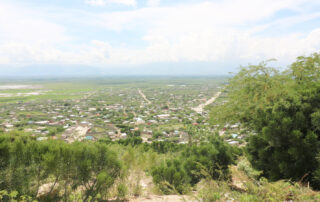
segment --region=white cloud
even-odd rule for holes
[[[104,6],[111,3],[118,4],[120,4],[128,6],[136,6],[136,0],[85,0],[85,3],[93,6]]]
[[[144,39],[150,43],[147,48],[140,49],[118,48],[109,46],[105,46],[109,53],[108,57],[104,57],[106,63],[111,64],[142,64],[167,61],[167,62],[188,61],[225,61],[226,63],[234,60],[250,62],[258,62],[272,58],[278,58],[283,65],[294,60],[297,55],[309,54],[320,49],[320,29],[316,29],[307,36],[302,38],[298,36],[294,35],[273,38],[257,37],[253,37],[244,32],[242,33],[236,33],[232,31],[226,31],[206,33],[191,33],[183,36],[174,42],[170,42],[168,39],[161,36],[149,36]]]
[[[26,64],[38,62],[51,61],[59,51],[55,45],[67,43],[72,39],[66,35],[64,27],[58,24],[47,21],[37,14],[36,10],[30,10],[17,6],[13,6],[8,4],[0,3],[0,64]]]
[[[104,6],[106,3],[106,1],[104,0],[85,0],[85,3],[93,6]]]
[[[283,61],[288,62],[292,61],[296,56],[303,54],[308,54],[313,51],[320,50],[318,43],[319,39],[315,37],[303,37],[302,33],[293,33],[280,37],[255,36],[256,31],[263,31],[267,28],[278,26],[289,26],[320,17],[319,13],[305,14],[265,23],[256,23],[271,16],[275,13],[283,9],[299,10],[305,5],[306,1],[298,0],[270,1],[264,0],[257,1],[251,0],[228,0],[230,1],[215,3],[207,2],[189,5],[181,5],[173,7],[149,8],[145,8],[132,11],[106,13],[100,16],[101,21],[97,23],[107,29],[118,31],[135,30],[143,30],[145,33],[142,39],[148,42],[148,46],[137,50],[117,50],[126,54],[125,60],[120,57],[115,59],[116,55],[112,55],[109,61],[122,63],[127,62],[131,64],[136,64],[166,61],[221,61],[236,60],[259,61],[271,58],[278,58]],[[250,26],[238,27],[244,24],[254,24]]]
[[[75,43],[71,34],[66,34],[66,27],[50,21],[43,16],[37,14],[37,10],[32,10],[0,5],[0,64],[52,64],[123,65],[133,65],[153,63],[157,62],[196,61],[223,62],[240,61],[256,62],[272,58],[277,58],[285,64],[292,61],[298,55],[311,53],[320,50],[320,29],[315,29],[309,33],[294,32],[281,36],[256,35],[257,32],[261,32],[268,28],[288,26],[314,19],[319,18],[320,13],[316,12],[308,13],[307,7],[313,5],[313,1],[303,0],[284,0],[280,1],[258,0],[229,0],[216,2],[207,2],[166,7],[158,7],[154,4],[149,7],[129,11],[109,12],[100,14],[84,12],[67,12],[70,18],[74,18],[74,22],[83,27],[83,32],[90,32],[87,26],[103,28],[108,32],[141,32],[141,38],[134,39],[147,45],[137,48],[131,47],[130,44],[116,45],[107,38],[98,40],[92,38],[90,43],[83,41]],[[260,23],[282,9],[294,10],[298,13],[297,16],[271,20],[265,23]],[[102,3],[111,3],[117,0],[103,0]],[[100,0],[91,0],[98,4]],[[136,2],[134,1],[121,1],[116,2]],[[83,23],[84,17],[88,21]]]
[[[147,5],[153,7],[159,6],[160,4],[160,0],[147,0]]]
[[[3,4],[0,3],[0,43],[5,42],[12,41],[24,43],[53,43],[66,41],[70,39],[65,33],[64,27],[58,24],[47,21],[44,19],[33,10],[27,10],[20,7]]]
[[[110,12],[100,15],[100,23],[109,29],[116,30],[136,29],[140,25],[150,28],[157,27],[163,29],[173,28],[173,32],[179,29],[183,29],[185,28],[195,30],[199,28],[204,29],[211,28],[217,26],[227,26],[231,27],[235,25],[257,22],[268,17],[270,17],[278,11],[285,9],[297,10],[299,6],[302,6],[307,0],[284,0],[280,1],[258,0],[226,0],[228,1],[208,2],[202,2],[195,4],[178,5],[170,7],[152,8],[143,8],[131,11],[114,12]]]

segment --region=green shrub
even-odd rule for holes
[[[127,146],[129,145],[134,146],[142,144],[142,138],[140,137],[129,137],[125,139],[121,139],[117,142],[120,144]]]
[[[203,143],[199,146],[195,145],[187,148],[182,154],[182,158],[185,159],[184,167],[188,174],[191,178],[191,184],[193,185],[199,182],[202,178],[221,179],[227,179],[229,174],[228,166],[234,162],[235,153],[232,147],[222,141],[222,139],[216,136],[211,138],[209,143]]]
[[[182,144],[177,144],[172,142],[164,141],[153,141],[151,144],[151,148],[155,151],[159,153],[161,153],[176,152],[181,150],[186,146]]]
[[[182,194],[187,192],[189,188],[190,184],[190,179],[187,174],[182,165],[181,161],[177,159],[173,159],[175,160],[168,160],[163,164],[157,167],[153,168],[151,174],[153,178],[154,183],[157,184],[161,191],[165,194],[178,193]]]
[[[228,100],[220,106],[213,108],[211,115],[211,119],[213,124],[235,123],[240,122],[242,126],[247,128],[255,134],[250,136],[247,146],[248,159],[256,169],[263,171],[263,175],[271,180],[290,179],[296,181],[310,182],[314,189],[320,189],[320,185],[317,175],[319,164],[316,159],[320,149],[320,57],[320,53],[315,53],[308,57],[298,57],[296,62],[291,65],[289,69],[281,72],[276,68],[268,67],[266,63],[262,63],[258,65],[251,65],[247,67],[242,67],[239,73],[230,80],[229,85],[225,88],[228,95]]]
[[[120,183],[117,187],[117,196],[120,200],[124,199],[127,195],[128,191],[128,189],[126,185],[122,183]]]
[[[48,182],[53,182],[46,195],[50,198],[55,184],[64,191],[64,196],[59,196],[66,200],[71,191],[83,186],[84,191],[83,200],[87,200],[90,197],[94,199],[98,195],[104,197],[109,189],[120,175],[122,167],[116,153],[110,150],[106,144],[100,143],[90,143],[76,142],[72,144],[67,144],[60,141],[38,141],[28,138],[10,135],[12,136],[0,136],[0,190],[5,189],[10,192],[15,191],[21,195],[26,195],[37,198],[40,186]],[[40,196],[45,200],[46,196]]]

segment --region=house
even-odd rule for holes
[[[237,138],[238,136],[238,134],[232,134],[233,139],[234,138]]]
[[[40,125],[45,125],[49,123],[49,121],[47,120],[43,121],[38,121],[34,123]]]
[[[121,133],[121,138],[127,138],[127,134],[125,133]]]
[[[239,127],[239,124],[233,124],[235,125],[231,125],[230,128],[234,129]]]
[[[11,128],[15,126],[11,124],[5,124],[4,126],[7,128]]]
[[[228,144],[233,145],[238,145],[240,143],[238,141],[228,140],[227,139]]]
[[[155,120],[149,120],[148,122],[152,124],[156,124],[159,123]]]
[[[33,129],[31,128],[25,128],[24,131],[27,132],[33,132]]]
[[[93,140],[94,139],[93,136],[87,136],[86,135],[85,140]]]
[[[145,124],[145,121],[143,119],[139,118],[137,118],[136,121],[136,125],[140,125]]]
[[[157,115],[158,118],[163,119],[168,119],[170,116],[170,114],[160,114],[162,115]]]
[[[47,137],[39,137],[38,136],[37,141],[41,141],[46,140],[49,138]]]

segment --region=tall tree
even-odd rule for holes
[[[227,102],[218,107],[214,108],[211,113],[211,120],[214,124],[219,123],[223,124],[239,122],[252,131],[247,148],[249,159],[254,166],[259,169],[264,171],[264,175],[270,179],[275,180],[284,178],[298,180],[303,179],[311,182],[315,188],[320,188],[320,182],[315,171],[320,168],[316,158],[320,150],[320,84],[320,54],[314,54],[308,57],[298,57],[296,62],[293,63],[288,70],[281,72],[274,68],[268,67],[266,63],[241,68],[240,72],[230,80],[229,85],[225,88],[228,95]]]

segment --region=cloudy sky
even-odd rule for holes
[[[307,55],[313,52],[320,51],[320,0],[54,0],[0,0],[0,75],[5,75],[7,71],[13,74],[27,74],[41,72],[52,74],[68,69],[67,73],[88,72],[101,72],[105,74],[202,75],[226,74],[230,71],[235,71],[240,65],[253,64],[263,60],[275,58],[279,61],[274,65],[284,67],[291,63],[298,55]]]

